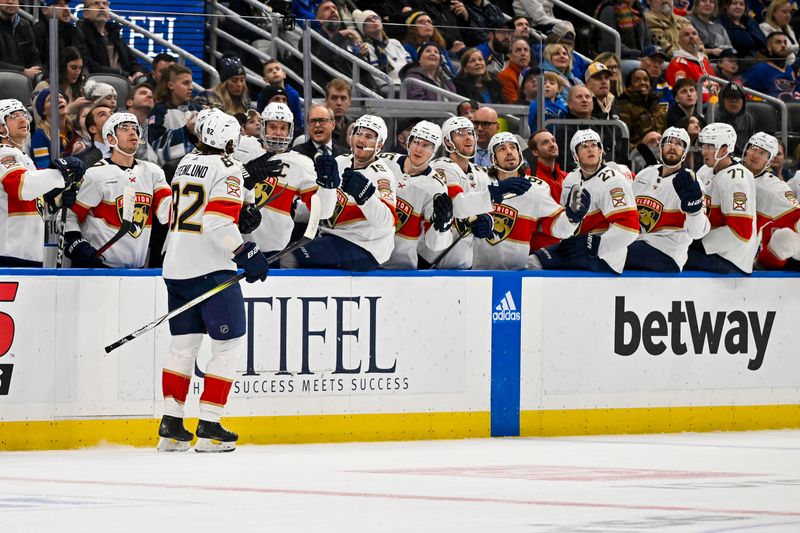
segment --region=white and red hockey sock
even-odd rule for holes
[[[201,345],[203,334],[191,334],[171,337],[170,353],[165,362],[162,374],[162,391],[165,403],[164,414],[180,418],[184,418],[184,406],[188,393],[193,369],[196,357]]]
[[[199,418],[211,422],[219,422],[220,418],[223,413],[232,384],[235,373],[235,366],[245,349],[244,336],[228,340],[212,340],[212,356],[206,367],[203,393],[200,398],[200,411]]]

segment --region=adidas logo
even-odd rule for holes
[[[510,291],[508,291],[503,297],[498,305],[496,305],[495,310],[492,315],[493,321],[519,321],[521,318],[521,313],[518,311],[512,295]]]

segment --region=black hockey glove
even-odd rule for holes
[[[75,204],[77,197],[77,191],[75,186],[72,185],[64,189],[59,188],[53,189],[43,195],[43,198],[47,207],[48,212],[52,214],[62,207],[69,208]]]
[[[338,188],[341,182],[338,169],[338,164],[332,155],[325,153],[326,154],[316,156],[314,160],[314,167],[317,175],[316,182],[321,188],[332,189]]]
[[[582,189],[578,186],[574,186],[570,191],[568,201],[565,207],[566,216],[571,223],[576,224],[582,220],[588,212],[591,202],[591,193],[586,189]]]
[[[593,258],[597,257],[601,238],[598,234],[584,234],[571,237],[562,241],[559,248],[562,253],[570,260],[578,260],[586,258]]]
[[[346,168],[342,174],[342,182],[341,189],[352,196],[358,205],[362,205],[376,192],[376,187],[364,175],[359,172],[355,171],[351,168]]]
[[[699,184],[686,169],[681,169],[672,180],[673,186],[681,201],[681,209],[685,212],[691,214],[696,213],[703,208],[703,194]]]
[[[446,193],[436,193],[433,198],[433,214],[431,222],[435,230],[441,232],[449,231],[453,221],[453,210],[452,201]]]
[[[241,246],[241,250],[234,256],[233,260],[240,268],[244,269],[246,276],[246,281],[249,283],[266,280],[269,269],[269,266],[266,257],[261,252],[257,244],[252,242],[246,242]]]
[[[513,194],[515,197],[523,194],[529,190],[532,184],[529,179],[522,177],[514,177],[501,180],[498,185],[489,185],[488,187],[490,194],[493,203],[502,203],[503,199],[506,194]]]
[[[238,223],[239,231],[243,234],[247,234],[252,232],[259,227],[262,220],[262,216],[259,208],[254,204],[244,204],[241,209]]]
[[[272,154],[264,154],[244,165],[246,172],[244,179],[244,185],[248,190],[252,190],[256,184],[263,181],[269,177],[277,178],[282,174],[283,164],[279,159],[271,160]]]
[[[60,171],[67,186],[81,179],[86,171],[86,167],[83,161],[74,156],[68,156],[66,157],[57,159],[51,162],[50,166]]]
[[[484,239],[494,237],[493,226],[494,226],[493,217],[489,214],[484,213],[477,216],[477,218],[472,222],[470,226],[472,234],[477,238]]]
[[[97,251],[90,243],[82,238],[81,232],[69,232],[65,235],[65,239],[68,244],[65,249],[65,254],[71,261],[74,268],[101,268],[106,267],[100,257],[96,257]]]

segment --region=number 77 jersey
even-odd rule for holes
[[[243,243],[237,225],[245,191],[240,164],[228,156],[202,154],[197,151],[184,156],[179,164],[172,182],[172,196],[173,208],[166,245],[166,254],[163,266],[163,276],[167,279],[190,279],[223,270],[236,270],[236,266],[232,260],[232,251]]]

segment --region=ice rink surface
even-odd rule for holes
[[[0,532],[169,532],[173,531],[280,532],[590,532],[665,531],[718,532],[800,532],[800,431],[757,432],[545,438],[523,438],[412,442],[245,446],[227,454],[160,454],[150,449],[112,447],[70,451],[0,453]]]

